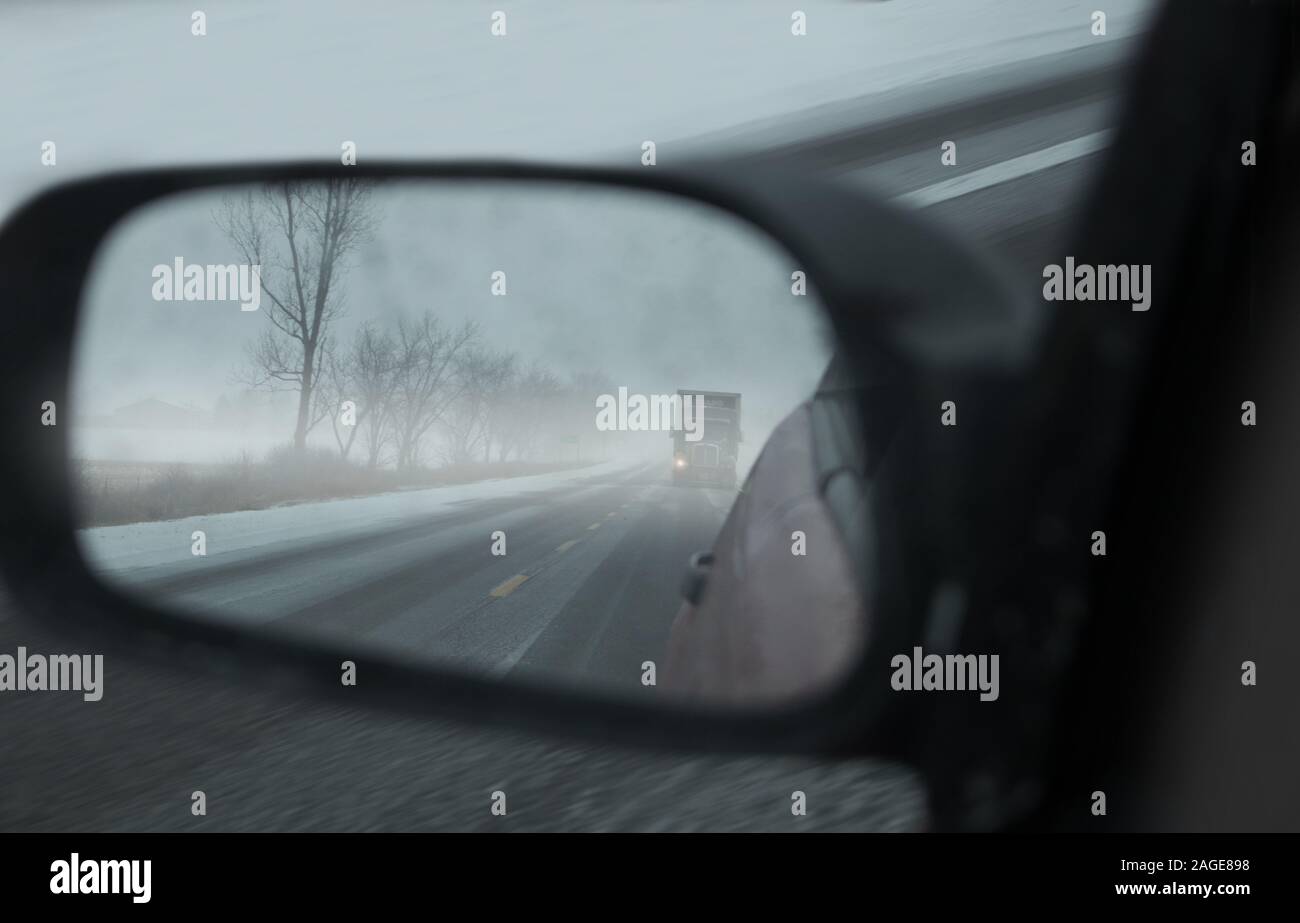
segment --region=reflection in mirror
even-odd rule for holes
[[[186,616],[328,640],[360,653],[386,652],[480,674],[517,677],[642,698],[685,696],[707,704],[765,703],[820,691],[856,657],[862,609],[853,566],[819,490],[809,405],[830,363],[832,342],[802,273],[783,249],[732,215],[663,193],[535,181],[336,180],[204,191],[167,198],[129,216],[104,243],[91,273],[77,341],[72,442],[82,551],[93,571],[118,589]]]

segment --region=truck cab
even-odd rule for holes
[[[684,414],[689,413],[687,402],[702,400],[702,415],[697,432],[699,438],[693,439],[685,426],[674,428],[671,433],[673,444],[672,477],[674,485],[703,484],[733,489],[737,486],[737,462],[739,445],[742,440],[740,425],[741,397],[739,393],[682,389],[677,392]]]

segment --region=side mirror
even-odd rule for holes
[[[954,522],[976,436],[939,428],[942,399],[971,400],[1019,374],[1032,352],[1034,318],[995,269],[913,215],[851,188],[772,171],[627,171],[470,162],[342,167],[291,165],[133,172],[72,183],[41,194],[0,231],[0,276],[10,294],[2,389],[16,431],[0,465],[10,489],[8,526],[0,540],[5,578],[31,616],[59,623],[76,643],[130,657],[144,642],[197,663],[284,670],[339,697],[636,743],[709,749],[800,751],[853,747],[898,754],[912,700],[891,685],[898,655],[925,645],[960,653],[971,599],[960,587],[985,510]],[[661,448],[667,398],[687,386],[755,396],[788,416],[749,423],[768,466],[737,501],[737,470],[711,472],[707,451],[690,458],[691,490],[674,491],[673,457]],[[782,532],[761,536],[768,553],[781,552],[783,611],[764,614],[778,634],[760,638],[716,587],[745,573],[728,563],[771,520]],[[671,645],[706,638],[721,665],[734,642],[756,666],[727,685],[661,682]],[[835,625],[818,624],[817,588],[858,600]],[[688,615],[677,593],[692,550],[732,542],[695,564]],[[817,389],[832,353],[851,370],[852,388]],[[816,297],[793,295],[791,273],[804,272]],[[783,507],[781,489],[809,491]],[[760,680],[780,660],[781,683]]]

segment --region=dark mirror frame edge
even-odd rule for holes
[[[900,317],[912,320],[934,308],[940,321],[950,316],[951,296],[987,292],[986,309],[1005,317],[1000,278],[993,269],[920,218],[863,192],[767,167],[625,169],[459,161],[334,166],[311,163],[139,170],[77,180],[45,191],[20,208],[0,231],[0,278],[10,279],[0,370],[4,406],[15,425],[7,452],[0,453],[0,481],[9,486],[4,529],[0,531],[0,571],[27,618],[42,618],[71,647],[220,671],[251,683],[274,678],[303,684],[342,703],[437,715],[607,742],[682,750],[757,753],[863,753],[898,758],[885,718],[890,651],[906,650],[924,613],[892,610],[873,620],[862,661],[837,686],[816,697],[764,711],[722,711],[612,699],[523,681],[506,683],[446,672],[394,658],[357,656],[333,644],[313,643],[175,615],[121,596],[91,575],[76,544],[65,426],[41,426],[42,402],[55,401],[57,414],[66,414],[76,322],[82,288],[96,250],[115,224],[135,209],[167,195],[226,185],[341,178],[556,182],[596,184],[678,196],[728,212],[758,229],[793,256],[792,268],[804,269],[829,318],[839,349],[861,366],[886,362],[906,379],[923,371],[917,335],[900,336]],[[341,660],[356,662],[358,685],[344,688],[339,680]],[[896,587],[875,587],[875,601],[903,599]],[[936,264],[946,267],[946,274],[918,271]],[[934,289],[918,292],[909,275]]]

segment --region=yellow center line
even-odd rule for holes
[[[491,590],[489,595],[492,597],[504,597],[509,595],[524,582],[529,579],[528,575],[523,574],[519,574],[510,578]]]
[[[601,522],[596,522],[589,526],[587,530],[595,530],[601,527]]]
[[[556,550],[558,552],[563,552],[567,550],[577,544],[577,540],[570,540],[557,547]]]

